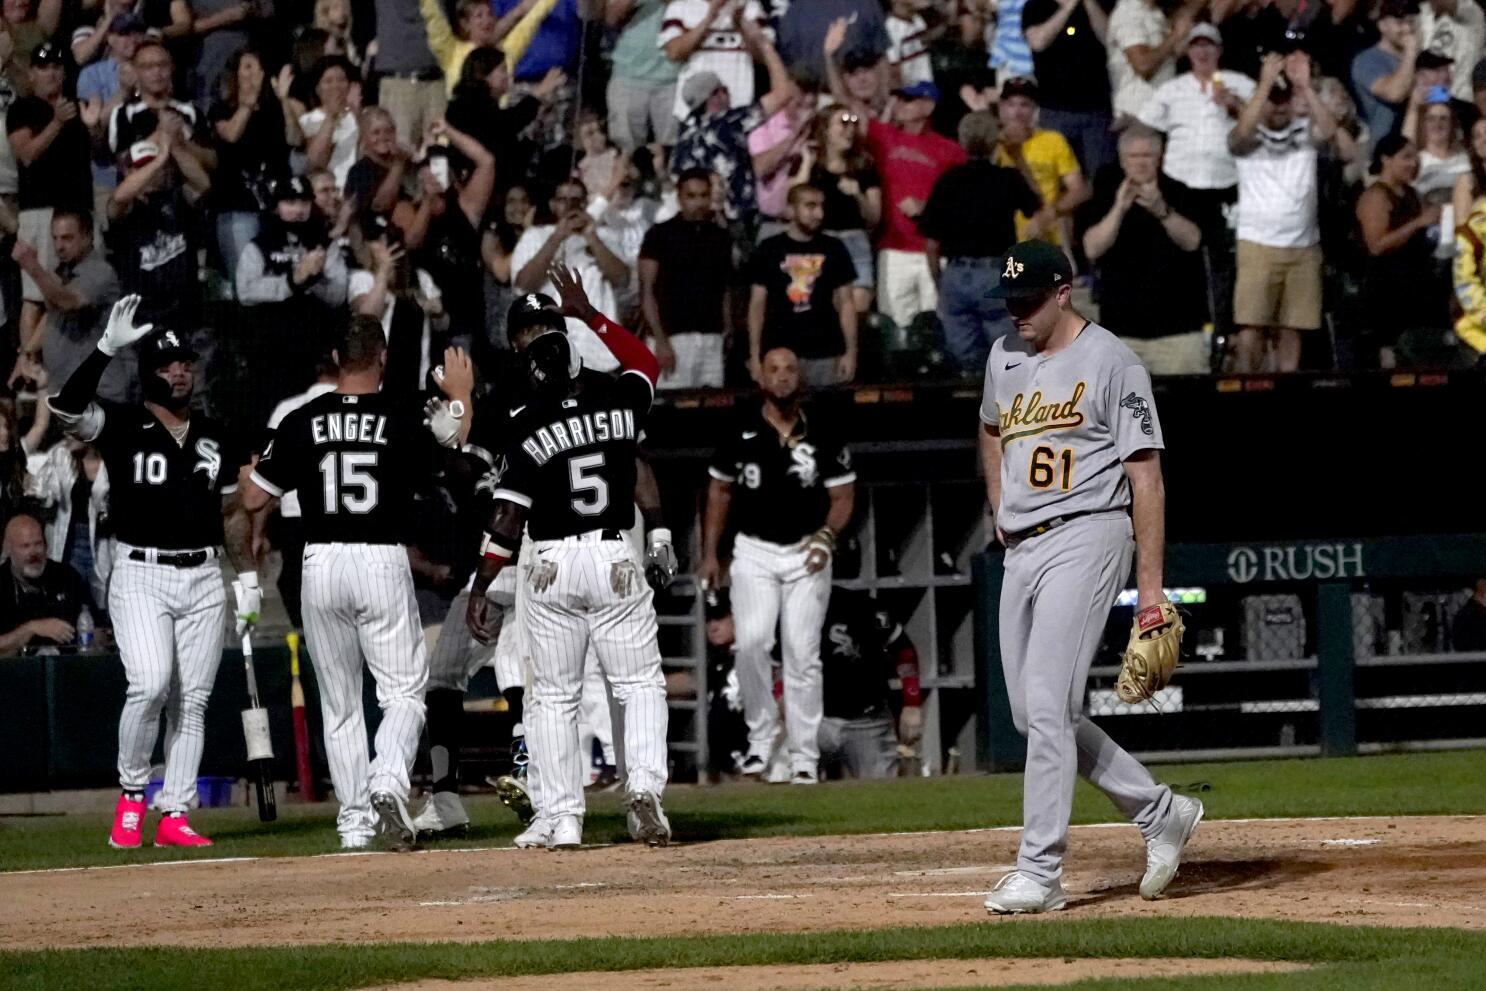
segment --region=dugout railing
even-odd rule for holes
[[[1133,591],[1122,595],[1104,632],[1084,697],[1084,713],[1141,758],[1165,761],[1347,754],[1486,745],[1486,653],[1454,641],[1451,628],[1475,580],[1486,575],[1486,534],[1371,539],[1178,545],[1168,548],[1166,575],[1169,596],[1181,606],[1187,627],[1181,666],[1173,683],[1149,704],[1127,706],[1112,691],[1133,614]],[[1004,771],[1022,765],[1026,743],[1014,728],[1000,663],[997,605],[1001,596],[1003,553],[990,549],[974,560],[977,597],[974,631],[980,705],[977,756],[980,767]]]

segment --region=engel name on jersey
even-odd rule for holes
[[[998,430],[1001,449],[1001,502],[997,525],[1007,533],[1023,531],[1070,514],[1127,510],[1132,500],[1123,462],[1141,450],[1164,448],[1149,375],[1131,350],[1106,329],[1090,322],[1068,347],[1049,355],[1036,354],[1028,343],[1014,336],[998,339],[987,362],[981,419]]]

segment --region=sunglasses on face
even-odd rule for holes
[[[853,113],[842,113],[838,116],[838,120],[843,124],[854,125],[858,124],[860,120],[859,116]]]

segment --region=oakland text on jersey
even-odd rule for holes
[[[1000,413],[1001,442],[1003,446],[1016,438],[1054,429],[1080,426],[1084,420],[1083,414],[1076,409],[1086,389],[1086,383],[1079,381],[1066,401],[1059,402],[1054,399],[1045,402],[1041,389],[1033,392],[1024,400],[1024,393],[1017,393],[1013,399],[1010,408]]]
[[[380,414],[352,412],[336,412],[313,416],[311,423],[312,440],[316,445],[343,441],[386,445],[386,417]]]
[[[606,411],[579,414],[563,419],[557,419],[531,433],[520,445],[538,467],[544,464],[554,455],[577,447],[619,440],[636,440],[638,435],[633,409],[617,407]],[[574,402],[568,399],[565,406]]]

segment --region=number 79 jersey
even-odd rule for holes
[[[518,411],[511,425],[511,441],[505,453],[506,467],[493,496],[528,508],[527,527],[532,540],[559,539],[598,529],[628,530],[634,523],[635,460],[640,435],[652,401],[652,386],[642,373],[627,370],[612,381],[595,381],[571,398],[539,400]]]
[[[422,422],[422,415],[413,404],[377,394],[350,395],[333,392],[318,397],[286,416],[263,452],[252,475],[253,481],[272,495],[298,490],[306,543],[408,544],[413,534],[414,494],[442,470],[446,457]]]
[[[981,420],[999,429],[1001,450],[1001,502],[997,525],[1007,533],[1024,531],[1069,514],[1124,510],[1131,505],[1130,487],[1122,463],[1141,450],[1164,448],[1149,375],[1133,352],[1110,331],[1090,322],[1068,347],[1050,355],[1040,355],[1014,334],[997,339],[987,361]]]

